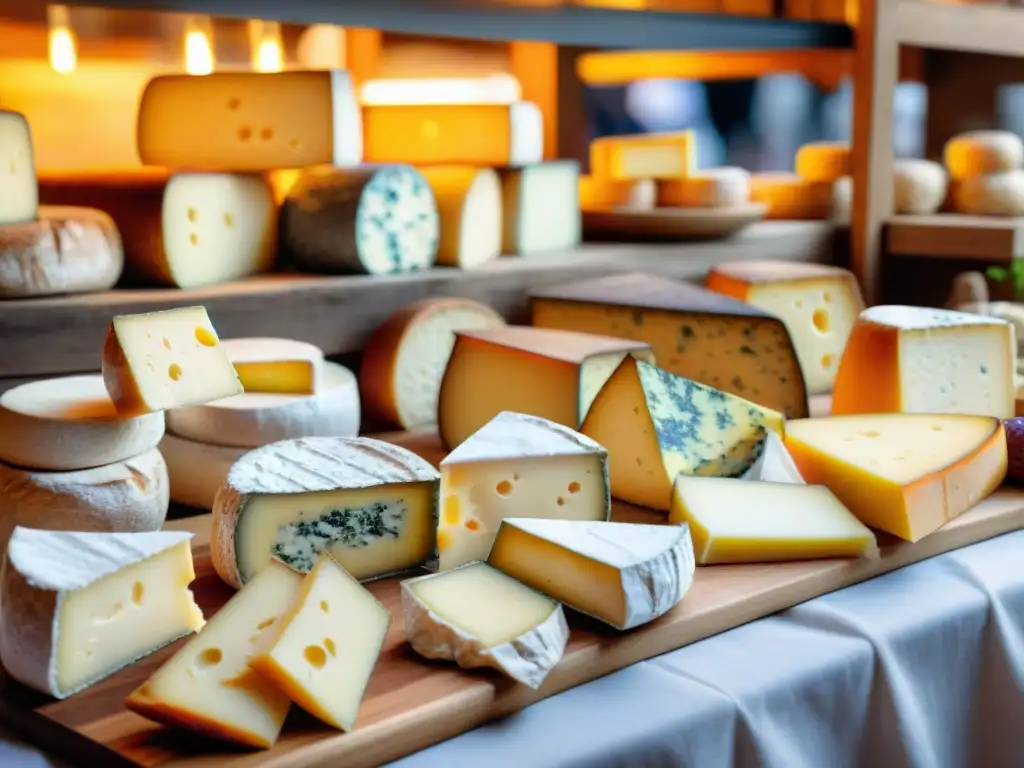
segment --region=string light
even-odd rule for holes
[[[58,73],[67,74],[74,72],[77,66],[77,46],[75,36],[70,26],[69,10],[67,6],[59,5],[51,5],[47,7],[48,31],[48,54],[51,67]]]
[[[284,68],[284,56],[280,23],[275,21],[251,20],[249,24],[250,45],[252,58],[252,66],[256,72],[281,72]]]
[[[205,75],[213,72],[215,64],[212,36],[212,23],[208,16],[190,16],[185,22],[184,43],[184,56],[186,73],[193,75]]]

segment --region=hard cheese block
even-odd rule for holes
[[[579,426],[598,392],[625,357],[633,357],[654,363],[654,354],[646,343],[580,333],[523,327],[509,326],[485,331],[459,331],[441,386],[438,404],[438,422],[441,439],[449,449],[454,448],[503,410],[539,416],[574,429]]]
[[[279,562],[274,562],[232,597],[210,620],[197,635],[192,638],[154,674],[125,699],[127,708],[151,720],[199,732],[208,736],[249,746],[267,748],[276,742],[291,704],[287,696],[248,667],[248,659],[262,644],[269,631],[296,601],[303,581],[302,576]]]
[[[770,482],[749,482],[728,478],[697,477],[680,475],[675,479],[670,514],[671,523],[687,523],[692,532],[697,563],[704,565],[784,561],[836,557],[879,557],[875,535],[863,524],[824,486]]]
[[[742,397],[796,418],[808,415],[807,395],[794,341],[782,320],[756,307],[686,284],[639,273],[633,273],[532,290],[531,295],[533,326],[628,338],[651,344],[661,369]]]
[[[281,211],[281,241],[285,253],[296,266],[309,271],[329,273],[390,274],[430,268],[436,259],[440,229],[434,196],[426,180],[419,171],[405,164],[345,169],[322,166],[306,170],[288,193]]]
[[[791,421],[787,425],[786,444],[807,483],[826,485],[861,522],[909,541],[916,541],[976,505],[1000,485],[1007,469],[1007,446],[1002,424],[998,419],[981,416],[910,414],[880,414]]]
[[[217,491],[224,483],[231,467],[249,448],[218,446],[181,438],[167,432],[159,444],[159,450],[165,461],[169,480],[171,502],[207,510],[212,509]]]
[[[579,246],[582,230],[579,197],[579,165],[574,161],[560,161],[527,166],[519,169],[503,171],[501,175],[503,204],[502,253],[527,256],[534,254],[570,250]]]
[[[651,179],[673,179],[688,176],[696,170],[696,139],[692,130],[678,132],[645,134],[633,136],[603,137],[590,142],[590,171],[595,177],[621,181]]]
[[[177,309],[134,315],[114,316],[103,346],[102,371],[106,389],[119,414],[130,416],[242,394],[242,386],[203,307],[185,307]]]
[[[0,167],[5,171],[0,178],[0,225],[31,221],[36,218],[38,205],[38,190],[31,133],[27,120],[19,113],[0,109]]]
[[[503,521],[487,563],[517,580],[569,606],[622,630],[634,628],[662,616],[681,601],[692,585],[695,567],[693,545],[688,527],[604,522],[589,522],[516,518]]]
[[[390,575],[429,563],[436,555],[437,499],[439,474],[431,465],[403,448],[369,438],[318,437],[278,442],[246,453],[235,463],[214,502],[211,553],[216,572],[228,583],[237,587],[251,579],[276,557],[298,571],[309,572],[322,552],[328,552],[352,575],[360,580]]]
[[[323,351],[309,343],[289,339],[267,338],[243,338],[222,341],[221,345],[233,366],[246,393],[265,393],[299,395],[309,395],[318,392],[323,364]]]
[[[272,626],[258,653],[249,660],[249,666],[312,715],[337,728],[348,731],[354,728],[359,707],[372,671],[381,652],[392,618],[391,612],[326,553],[322,553],[313,569],[304,580],[296,600],[282,618]]]
[[[166,75],[151,79],[141,97],[138,119],[138,152],[143,164],[214,171],[258,171],[304,167],[318,164],[355,165],[362,161],[362,133],[361,112],[352,81],[347,72],[327,70],[272,73],[218,72],[206,76]]]
[[[533,689],[538,688],[551,670],[562,658],[570,633],[561,605],[482,562],[471,562],[449,571],[402,581],[402,596],[406,636],[413,650],[425,658],[452,661],[465,669],[492,668]]]
[[[421,168],[421,172],[430,186],[436,202],[440,226],[437,265],[470,269],[496,259],[501,254],[502,232],[502,186],[499,178],[493,169],[462,165],[444,165]]]
[[[621,500],[659,510],[669,509],[672,482],[678,473],[730,477],[739,476],[748,471],[762,452],[767,431],[783,434],[783,415],[726,393],[674,375],[643,361],[628,359],[619,366],[595,400],[580,430],[609,450],[612,495]]]
[[[8,674],[30,687],[60,699],[72,695],[175,640],[204,626],[203,616],[187,586],[195,578],[189,541],[192,533],[174,532],[125,533],[79,533],[42,531],[18,527],[10,540],[3,569],[0,609],[0,657]]]
[[[603,447],[569,428],[542,418],[513,412],[502,412],[457,447],[441,462],[440,517],[438,532],[439,568],[444,570],[487,557],[502,519],[508,516],[600,521],[609,519],[610,509],[607,452]]]
[[[725,262],[710,268],[706,283],[708,289],[748,303],[781,319],[785,324],[793,341],[809,393],[818,394],[830,392],[849,335],[864,304],[856,278],[849,271],[833,266],[772,261]]]
[[[832,408],[833,414],[882,413],[944,413],[994,416],[1003,419],[1015,416],[1015,374],[1017,349],[1013,324],[998,318],[939,309],[905,306],[875,306],[862,312],[851,333],[835,379]]]

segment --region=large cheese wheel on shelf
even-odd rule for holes
[[[38,193],[32,139],[28,123],[20,113],[0,109],[0,167],[5,171],[0,176],[0,225],[29,221],[36,219],[38,207]]]
[[[1024,170],[1019,169],[960,179],[952,185],[951,203],[954,210],[961,213],[979,215],[1008,216],[1024,216]]]
[[[438,212],[440,231],[437,259],[438,265],[468,269],[484,264],[500,256],[502,235],[502,193],[500,179],[493,169],[459,165],[428,166],[421,169],[434,195]]]
[[[954,137],[947,142],[944,149],[944,161],[951,177],[956,180],[1019,169],[1024,165],[1024,141],[1014,133],[1008,131],[987,130],[965,132]]]
[[[936,162],[926,160],[905,158],[895,160],[893,165],[894,183],[894,209],[897,214],[916,214],[921,215],[932,214],[939,210],[946,198],[948,187],[948,177],[944,168]]]

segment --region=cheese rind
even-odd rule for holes
[[[221,341],[221,345],[233,366],[246,393],[261,393],[295,395],[309,395],[318,392],[324,364],[322,350],[309,343],[289,339],[271,338],[241,338]]]
[[[31,221],[36,218],[38,207],[38,190],[31,132],[27,120],[20,113],[0,109],[0,167],[5,171],[0,182],[0,226]]]
[[[500,179],[493,169],[458,165],[422,167],[421,172],[430,186],[437,206],[440,230],[436,264],[443,266],[471,269],[496,259],[501,253],[502,229],[502,192]]]
[[[955,136],[947,142],[944,148],[944,159],[947,170],[955,181],[1020,169],[1024,164],[1024,141],[1011,131],[982,130],[966,132]]]
[[[505,170],[501,172],[503,206],[502,253],[526,256],[575,249],[581,241],[582,231],[579,197],[579,165],[574,161],[559,161],[536,164],[513,170]]]
[[[634,136],[601,137],[590,143],[590,172],[595,177],[623,181],[650,179],[674,179],[688,176],[696,170],[696,140],[693,130],[676,132],[643,134]]]
[[[687,207],[716,208],[738,206],[750,202],[750,174],[742,168],[729,167],[700,170],[680,179],[662,180],[658,183],[658,207]]]
[[[223,485],[232,466],[248,449],[207,444],[178,437],[168,432],[164,436],[159,445],[159,450],[165,460],[169,479],[170,500],[176,503],[207,510],[212,509],[217,491]]]
[[[809,143],[802,146],[797,152],[795,160],[795,172],[803,179],[814,182],[835,182],[839,177],[848,176],[852,173],[851,147],[847,142],[831,142],[823,141]]]
[[[587,175],[579,177],[579,202],[582,211],[605,211],[620,208],[637,211],[651,210],[657,205],[657,184],[652,178],[632,181],[619,181]]]
[[[795,220],[808,220],[827,219],[830,214],[832,195],[832,184],[828,182],[810,182],[793,173],[755,173],[750,176],[750,201],[757,203],[762,203],[768,206],[766,219]]]

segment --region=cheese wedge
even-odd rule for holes
[[[275,561],[228,601],[199,632],[124,701],[125,707],[154,721],[195,731],[211,737],[253,747],[268,748],[276,742],[291,704],[289,698],[278,690],[274,684],[255,673],[247,665],[248,659],[262,644],[271,629],[295,602],[303,582],[302,575]]]
[[[1007,448],[1003,425],[997,418],[978,416],[914,414],[883,414],[800,420],[787,423],[786,445],[807,483],[826,485],[854,515],[867,525],[915,542],[979,503],[1002,483],[1007,467]]]
[[[205,621],[187,586],[195,577],[189,540],[191,532],[103,533],[52,532],[18,527],[11,536],[3,569],[0,605],[0,661],[11,676],[35,690],[63,699],[99,681],[185,635],[200,629]]]
[[[436,264],[470,270],[496,259],[501,253],[502,229],[502,189],[500,179],[493,169],[462,165],[427,166],[420,170],[430,186],[437,204],[440,232]]]
[[[221,347],[227,355],[246,393],[262,393],[304,395],[314,394],[318,391],[323,365],[323,352],[314,345],[296,340],[273,338],[243,338],[239,339],[222,340]]]
[[[38,206],[38,190],[31,132],[27,120],[20,113],[0,109],[0,167],[5,170],[0,186],[0,225],[30,221],[36,218]]]
[[[249,448],[217,446],[181,438],[167,432],[159,444],[159,450],[165,461],[170,485],[170,500],[176,503],[206,510],[212,509],[217,491],[224,483],[231,467]]]
[[[781,483],[804,484],[805,482],[782,439],[776,432],[768,431],[762,452],[750,469],[740,477],[746,480]]]
[[[561,605],[482,562],[472,562],[443,573],[424,576],[402,582],[402,601],[407,639],[412,649],[425,658],[452,661],[465,669],[494,668],[531,689],[537,689],[563,656],[570,632]]]
[[[696,170],[696,138],[692,130],[678,132],[642,134],[633,136],[602,137],[590,142],[590,173],[595,177],[623,181],[650,179],[673,179],[688,176]]]
[[[503,211],[502,236],[502,253],[526,256],[574,249],[580,244],[582,229],[579,198],[579,165],[574,161],[557,161],[535,164],[523,168],[501,171]]]
[[[769,562],[838,557],[862,557],[877,558],[879,554],[875,535],[863,524],[824,486],[769,482],[746,483],[740,480],[679,475],[675,480],[669,519],[672,523],[688,524],[692,533],[696,562],[701,565]]]

